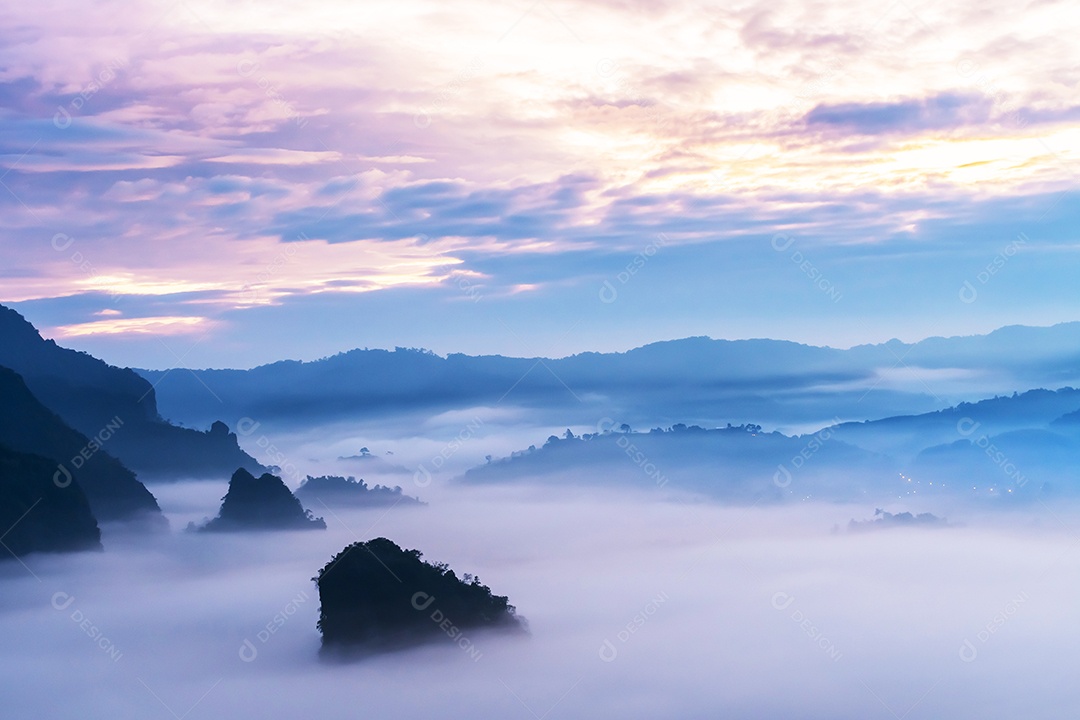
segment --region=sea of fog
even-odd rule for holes
[[[425,490],[426,508],[324,511],[328,531],[201,535],[181,532],[186,522],[214,514],[225,485],[205,482],[152,486],[172,524],[172,531],[151,536],[105,527],[106,552],[59,556],[33,555],[0,566],[5,591],[0,597],[2,717],[165,720],[289,718],[702,718],[1071,718],[1080,696],[1074,673],[1080,651],[1076,605],[1080,589],[1080,509],[1038,507],[1006,513],[952,506],[890,508],[945,514],[957,527],[846,532],[847,521],[872,517],[874,507],[806,504],[777,507],[728,507],[661,494],[539,487],[469,488],[436,481]],[[461,573],[470,572],[512,601],[530,624],[529,638],[466,631],[465,642],[435,644],[340,665],[319,660],[318,596],[311,577],[346,544],[383,535]]]

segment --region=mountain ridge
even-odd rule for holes
[[[715,340],[702,336],[655,342],[620,353],[587,352],[560,358],[451,354],[444,356],[420,349],[354,349],[313,361],[284,360],[248,369],[212,369],[188,372],[137,370],[157,386],[160,401],[172,416],[185,422],[205,422],[223,409],[238,417],[315,421],[326,418],[494,404],[504,401],[541,409],[555,403],[584,417],[568,417],[563,422],[589,422],[618,411],[635,424],[677,419],[697,423],[750,422],[805,425],[834,417],[865,419],[919,413],[1002,391],[1080,382],[1080,322],[1046,327],[1009,326],[991,334],[927,340],[908,345],[899,341],[841,349],[771,339]],[[816,407],[826,397],[834,408]],[[1018,344],[1015,333],[1033,337]]]
[[[130,368],[117,368],[87,353],[62,347],[53,340],[43,338],[37,329],[16,311],[0,304],[0,365],[17,372],[34,396],[68,425],[87,436],[93,437],[110,425],[120,424],[110,436],[110,452],[144,479],[172,479],[178,477],[227,477],[240,465],[258,473],[266,469],[240,449],[235,436],[213,425],[205,431],[175,426],[164,420],[159,413],[155,388],[146,379]]]

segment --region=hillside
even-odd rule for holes
[[[0,540],[4,548],[0,551],[0,562],[34,552],[62,552],[101,549],[101,533],[86,497],[77,481],[64,484],[55,482],[56,465],[54,461],[40,456],[15,452],[0,444],[0,527],[7,528]]]
[[[56,475],[61,485],[75,478],[85,493],[95,516],[102,521],[135,519],[147,514],[163,521],[157,502],[149,491],[130,470],[110,454],[115,424],[103,426],[91,439],[70,427],[59,417],[39,402],[18,374],[8,368],[0,368],[0,443],[17,452],[28,453],[50,459],[52,466],[50,477]]]
[[[154,386],[130,369],[117,368],[87,354],[60,347],[54,341],[43,339],[36,329],[16,311],[0,305],[0,365],[17,371],[41,403],[59,416],[71,427],[92,438],[108,427],[112,428],[108,450],[144,479],[215,478],[226,476],[240,466],[259,473],[264,469],[255,459],[243,452],[224,424],[202,431],[171,425],[159,416]]]

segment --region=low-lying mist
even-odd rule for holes
[[[962,505],[889,507],[947,516],[952,526],[847,532],[847,522],[872,518],[873,506],[810,504],[732,507],[674,500],[670,495],[531,485],[475,488],[433,483],[427,490],[428,507],[366,510],[311,508],[328,521],[328,531],[205,535],[180,532],[186,522],[215,514],[225,484],[202,482],[153,487],[174,529],[151,537],[105,526],[105,552],[64,556],[32,555],[3,565],[5,588],[0,611],[6,711],[12,717],[151,718],[532,718],[661,717],[850,718],[966,718],[1056,717],[1080,695],[1072,677],[1080,632],[1073,618],[1080,581],[1079,511],[1065,506],[989,513]],[[528,638],[467,631],[461,639],[342,664],[319,660],[318,595],[311,577],[347,543],[383,536],[480,579],[515,604],[532,629]]]

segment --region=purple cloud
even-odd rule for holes
[[[902,134],[920,134],[926,131],[957,129],[986,123],[990,117],[991,103],[988,99],[979,95],[952,93],[943,93],[935,96],[891,102],[821,104],[812,109],[804,118],[806,126],[842,130],[848,133],[866,135]]]

